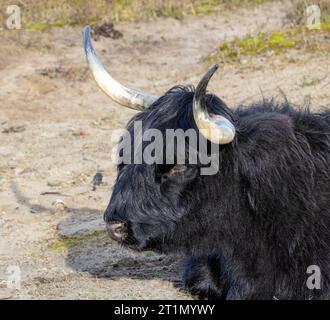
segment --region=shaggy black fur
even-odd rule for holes
[[[207,94],[208,112],[224,115],[235,124],[237,131],[235,139],[231,144],[221,146],[220,156],[220,170],[216,175],[200,176],[199,165],[186,165],[183,170],[175,170],[176,166],[156,165],[120,165],[117,179],[109,205],[105,213],[105,220],[109,223],[123,221],[128,224],[128,236],[122,243],[135,248],[160,250],[164,252],[184,252],[187,257],[184,263],[184,279],[187,289],[203,298],[226,299],[291,299],[330,298],[330,139],[330,110],[312,114],[308,109],[301,110],[294,108],[287,102],[279,105],[272,101],[266,101],[231,110],[216,96]],[[193,88],[175,87],[165,94],[148,109],[136,115],[128,125],[128,130],[133,134],[133,123],[137,120],[143,120],[143,129],[154,128],[164,130],[168,128],[195,129],[192,113]],[[310,264],[319,266],[322,273],[322,290],[309,290],[305,284],[309,275],[305,272]]]

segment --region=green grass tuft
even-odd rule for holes
[[[285,34],[280,32],[276,33],[268,34],[262,32],[254,36],[249,35],[243,38],[238,38],[232,41],[226,41],[220,44],[218,50],[214,53],[209,56],[208,60],[211,60],[211,62],[215,62],[216,60],[229,61],[233,62],[238,60],[241,56],[258,56],[266,53],[271,51],[277,54],[281,53],[284,49],[294,48],[296,45],[296,41]]]
[[[88,245],[95,243],[99,241],[110,241],[110,239],[107,234],[106,230],[101,229],[103,230],[98,230],[79,236],[71,236],[73,237],[62,236],[57,240],[48,246],[49,250],[59,253],[65,253],[72,249],[83,246]]]
[[[265,33],[261,32],[254,36],[250,35],[221,43],[216,51],[207,56],[206,60],[208,64],[213,63],[234,63],[240,61],[241,57],[272,56],[281,54],[291,49],[319,50],[323,48],[329,47],[329,41],[325,41],[324,39],[329,39],[327,34],[330,30],[330,24],[322,24],[321,30],[309,30],[306,28],[299,26],[288,28],[284,32]],[[324,36],[322,40],[317,36]]]

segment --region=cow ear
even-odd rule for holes
[[[163,173],[162,178],[162,182],[169,181],[167,180],[183,181],[181,180],[189,181],[194,179],[197,175],[198,170],[196,166],[194,166],[183,164],[176,164],[167,172]]]

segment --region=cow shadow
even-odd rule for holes
[[[151,251],[139,252],[134,251],[121,246],[109,238],[106,232],[103,220],[103,211],[82,207],[84,208],[66,208],[67,217],[57,225],[58,239],[53,248],[55,251],[64,248],[67,254],[65,260],[66,266],[77,272],[86,272],[97,278],[105,278],[109,279],[124,278],[147,280],[156,279],[168,281],[172,282],[175,288],[182,290],[183,288],[180,274],[182,257],[178,256],[159,254]],[[11,189],[15,196],[18,203],[26,207],[29,211],[31,215],[44,214],[48,214],[55,215],[57,212],[55,208],[32,203],[29,198],[23,194],[16,183],[12,183]]]

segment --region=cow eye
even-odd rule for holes
[[[176,164],[174,165],[161,165],[163,166],[159,168],[159,174],[160,182],[164,182],[172,177],[174,178],[177,177],[184,177],[186,173],[187,169],[187,166],[184,164]]]
[[[169,165],[161,164],[163,165],[158,165],[156,169],[156,181],[161,182],[162,182],[168,178],[168,174],[174,166],[175,165]]]
[[[166,173],[162,175],[161,180],[162,183],[166,181],[167,179],[168,181],[169,175]]]

